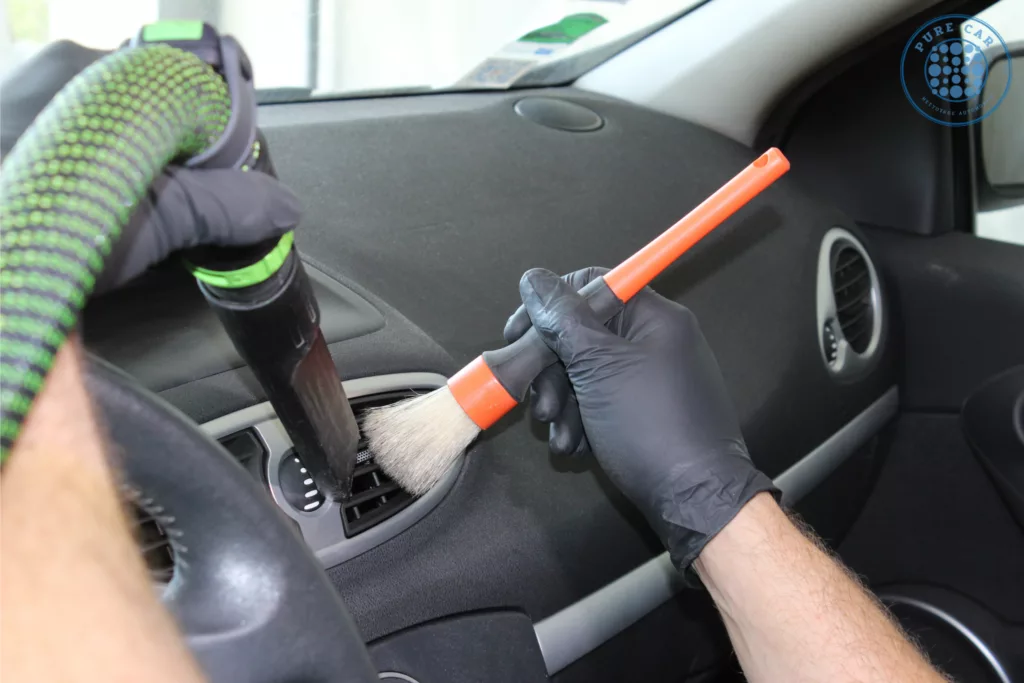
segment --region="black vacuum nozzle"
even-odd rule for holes
[[[292,232],[245,248],[207,247],[190,252],[185,257],[207,301],[218,316],[240,354],[259,381],[321,493],[339,500],[349,497],[359,438],[358,427],[320,328],[320,311],[307,275],[293,244]],[[219,35],[213,27],[197,22],[172,22],[145,27],[130,43],[165,42],[194,53],[225,78],[231,98],[232,113],[223,135],[201,155],[189,160],[186,165],[211,168],[233,168],[276,175],[265,140],[256,127],[256,102],[252,71],[246,54],[232,37]]]
[[[319,309],[302,262],[292,248],[281,267],[264,283],[240,289],[224,289],[200,281],[200,287],[242,356],[262,386],[315,483],[323,494],[341,500],[349,495],[359,439],[359,430],[319,325]]]

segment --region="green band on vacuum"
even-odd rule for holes
[[[142,40],[148,42],[157,42],[191,40],[200,40],[203,35],[203,25],[202,21],[186,20],[163,20],[145,26],[142,30]]]
[[[249,266],[233,271],[218,271],[200,267],[189,263],[186,264],[192,274],[199,280],[210,285],[226,289],[238,289],[262,283],[278,271],[285,262],[293,244],[294,232],[287,232],[273,249],[263,259]]]

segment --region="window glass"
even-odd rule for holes
[[[65,38],[93,48],[114,49],[142,25],[161,19],[202,19],[239,39],[253,63],[258,89],[279,91],[280,100],[378,90],[509,87],[535,67],[600,49],[618,49],[639,38],[700,1],[693,0],[2,0],[5,29],[0,37],[0,77],[48,42]]]
[[[975,229],[977,236],[1016,243],[1024,245],[1024,124],[1024,4],[1024,0],[1002,0],[976,16],[998,32],[1012,53],[1016,53],[1011,64],[1010,87],[1003,101],[989,115],[974,126],[977,130],[972,131],[974,140],[977,186]],[[1005,83],[1007,63],[1003,60],[993,64],[989,79]]]

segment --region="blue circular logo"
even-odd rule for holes
[[[931,121],[948,126],[964,126],[983,120],[999,106],[1009,90],[1011,74],[1010,52],[1000,35],[987,23],[969,15],[951,14],[938,17],[921,26],[910,38],[901,56],[901,81],[905,95],[916,110]],[[994,61],[1000,65],[998,69],[990,68]]]

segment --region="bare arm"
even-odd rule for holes
[[[160,604],[147,575],[120,504],[111,467],[82,382],[79,351],[73,341],[63,346],[0,478],[2,514],[3,570],[0,579],[2,659],[0,678],[5,681],[161,681],[185,683],[202,681],[202,676],[170,617]]]
[[[802,681],[938,683],[946,682],[916,649],[878,603],[849,573],[796,528],[770,496],[762,493],[751,500],[723,530],[709,542],[694,565],[719,608],[747,679],[755,683],[763,681]]]

